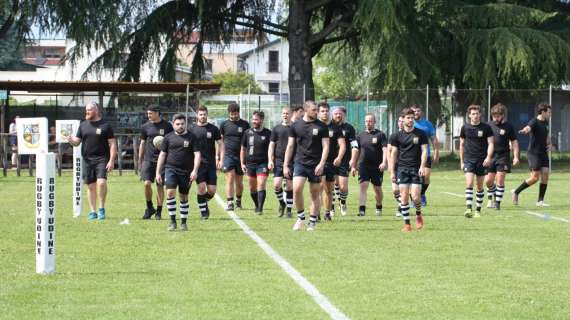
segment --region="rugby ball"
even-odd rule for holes
[[[164,138],[163,136],[155,136],[153,140],[153,144],[156,149],[160,149],[162,142]]]

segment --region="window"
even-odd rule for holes
[[[270,50],[272,51],[269,51],[268,72],[279,72],[279,51],[274,50]]]
[[[279,93],[279,83],[275,82],[271,82],[269,83],[268,84],[268,92],[271,93]]]

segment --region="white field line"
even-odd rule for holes
[[[545,220],[554,220],[564,222],[569,224],[570,220],[563,218],[535,212],[531,211],[525,211],[526,214],[532,215],[541,218]],[[457,197],[459,197],[463,198],[465,196],[456,193],[448,192],[442,192],[442,193]]]
[[[288,262],[281,256],[264,240],[258,235],[242,220],[233,211],[229,211],[228,214],[232,219],[251,239],[255,241],[258,246],[276,263],[318,304],[332,319],[349,319],[345,314],[332,304],[328,298],[319,292],[317,288],[304,277]],[[215,198],[220,207],[225,210],[225,203],[217,193]]]

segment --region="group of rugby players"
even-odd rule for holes
[[[262,214],[266,198],[267,176],[273,171],[273,188],[279,204],[278,216],[292,218],[293,202],[298,216],[292,230],[314,230],[320,218],[320,207],[324,207],[324,220],[333,220],[336,201],[341,215],[347,215],[348,179],[358,172],[360,188],[358,216],[365,216],[368,186],[372,183],[375,195],[377,215],[382,215],[382,184],[384,171],[389,170],[392,183],[392,190],[398,205],[397,215],[404,220],[404,232],[412,231],[410,215],[411,203],[416,210],[416,229],[423,229],[422,207],[427,205],[426,197],[432,165],[439,161],[439,145],[433,125],[426,119],[422,119],[422,110],[415,105],[402,111],[398,123],[399,130],[388,138],[385,133],[375,127],[376,121],[374,114],[365,115],[365,130],[356,135],[354,127],[346,122],[346,110],[340,106],[331,111],[329,104],[306,101],[302,107],[284,108],[281,113],[282,122],[270,130],[264,127],[264,112],[254,111],[250,123],[240,118],[239,105],[233,103],[228,106],[228,119],[221,124],[219,129],[208,121],[208,109],[203,106],[197,107],[197,122],[189,127],[183,114],[173,116],[172,125],[161,118],[159,109],[152,107],[147,110],[148,122],[142,127],[139,153],[141,173],[147,205],[143,219],[160,218],[164,196],[163,184],[166,188],[166,204],[171,221],[168,230],[177,230],[176,209],[176,190],[179,194],[180,230],[187,230],[188,194],[192,181],[197,183],[197,203],[203,220],[209,218],[208,201],[216,195],[217,169],[225,173],[225,189],[228,211],[242,208],[243,176],[247,175],[255,214]],[[460,145],[461,168],[465,171],[466,184],[465,195],[467,207],[465,218],[479,217],[484,197],[483,183],[485,175],[489,199],[488,207],[500,209],[505,187],[505,174],[511,170],[510,151],[514,151],[513,166],[519,162],[518,145],[514,129],[505,121],[506,107],[498,103],[492,110],[493,121],[488,124],[480,122],[480,106],[473,105],[468,107],[468,123],[461,128]],[[513,193],[513,202],[517,204],[519,192],[541,179],[538,205],[542,206],[548,178],[547,121],[550,116],[550,105],[540,104],[538,116],[518,133],[530,134],[529,159],[531,174]],[[306,224],[304,186],[308,180],[310,199],[309,219]],[[152,182],[157,182],[157,208],[152,203]],[[472,212],[473,186],[476,181],[476,211]],[[155,136],[165,136],[160,146],[156,148],[153,142]]]

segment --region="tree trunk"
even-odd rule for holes
[[[310,28],[310,15],[305,9],[305,1],[301,0],[291,0],[289,8],[289,28],[288,32],[289,50],[289,76],[288,80],[290,96],[290,106],[302,105],[305,100],[314,100],[314,88],[312,76],[312,59],[311,48],[309,44]]]

